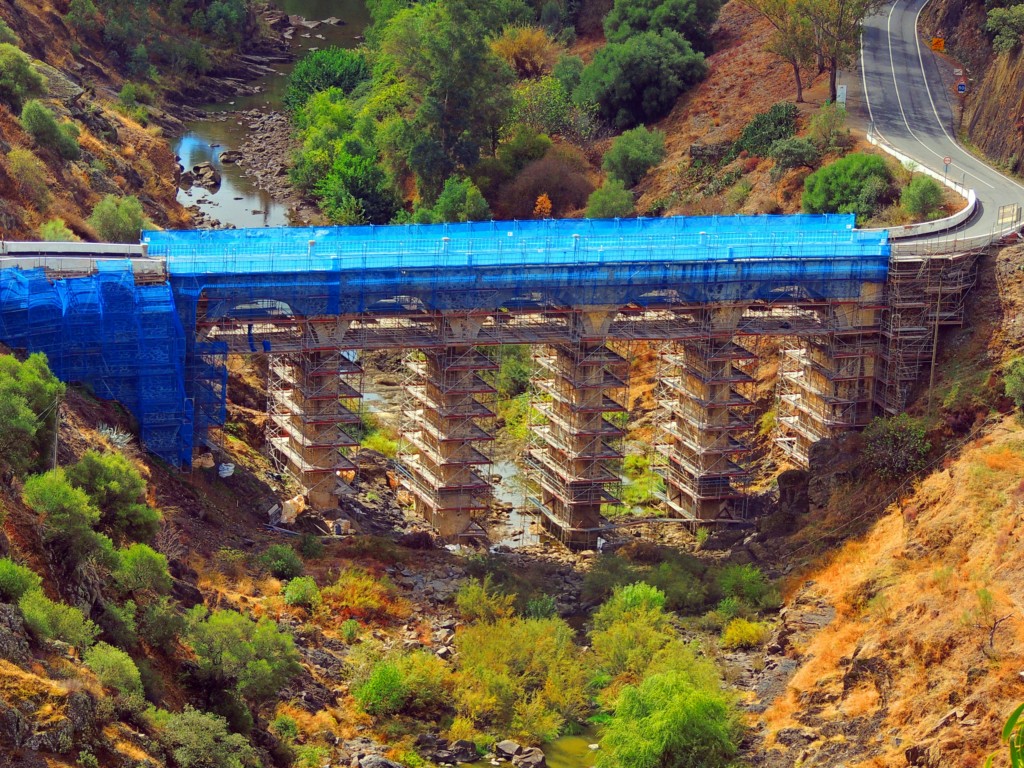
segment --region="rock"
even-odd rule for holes
[[[803,728],[784,728],[777,732],[776,741],[779,743],[789,747],[796,747],[805,746],[815,741],[816,737],[813,731]]]
[[[174,579],[172,586],[172,596],[178,600],[184,607],[190,608],[203,603],[203,596],[199,589],[192,583],[179,579]]]
[[[415,550],[430,550],[434,549],[434,541],[432,536],[427,530],[419,530],[403,534],[398,540],[398,544],[403,547]]]
[[[739,542],[748,534],[744,531],[737,528],[725,528],[711,534],[705,541],[701,548],[702,551],[726,551]]]
[[[495,744],[493,748],[498,758],[510,759],[522,753],[523,747],[519,744],[510,740],[504,740]]]
[[[400,764],[392,761],[378,755],[368,755],[359,761],[360,768],[405,768]]]
[[[243,156],[240,151],[230,150],[221,153],[218,158],[221,163],[226,164],[231,164],[236,163],[241,160]]]
[[[512,758],[512,763],[515,768],[545,768],[546,764],[546,757],[542,750],[534,747],[530,747],[525,749],[519,754]]]
[[[193,167],[191,171],[193,178],[192,184],[208,188],[219,188],[221,181],[221,176],[219,172],[209,161],[205,161]]]
[[[435,651],[436,656],[443,660],[449,660],[453,655],[453,651],[451,647],[447,646],[442,646]]]
[[[700,162],[706,164],[714,164],[721,160],[730,150],[734,143],[730,141],[723,141],[705,144],[695,143],[690,145],[689,152],[691,159],[695,162]]]
[[[14,605],[0,604],[0,658],[16,663],[20,663],[28,659],[29,647],[20,611]]]
[[[474,743],[465,739],[461,739],[453,742],[449,745],[449,749],[453,754],[455,761],[463,763],[476,762],[479,758],[479,754]]]

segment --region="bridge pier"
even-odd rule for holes
[[[733,338],[744,308],[725,308],[717,310],[702,310],[697,313],[697,324],[703,331],[702,337],[677,343],[674,351],[663,355],[671,374],[662,378],[663,406],[670,415],[663,428],[668,440],[659,448],[669,461],[662,471],[666,484],[665,502],[675,514],[700,520],[727,519],[733,517],[732,504],[742,496],[742,486],[749,480],[749,472],[735,461],[748,450],[738,437],[752,425],[747,414],[753,403],[736,389],[753,381],[743,367],[756,359],[752,353],[735,343]]]
[[[417,511],[446,538],[463,534],[478,515],[490,507],[491,487],[483,467],[491,463],[488,447],[494,436],[479,424],[493,418],[495,413],[484,403],[497,391],[480,376],[480,372],[497,370],[498,363],[469,344],[458,343],[424,351],[420,359],[408,361],[408,366],[415,375],[415,382],[406,387],[411,400],[406,415],[410,423],[403,431],[402,438],[416,451],[403,456],[405,484],[414,497]],[[450,335],[473,338],[479,329],[447,319],[442,321]]]

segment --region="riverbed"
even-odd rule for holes
[[[264,76],[253,82],[259,93],[238,97],[228,102],[203,105],[204,118],[186,123],[186,132],[172,145],[183,167],[189,169],[203,162],[210,162],[221,175],[221,184],[214,192],[197,186],[187,190],[179,189],[177,199],[184,206],[198,205],[202,211],[222,224],[239,228],[289,226],[289,204],[274,198],[269,192],[259,188],[253,179],[245,174],[243,157],[242,165],[221,162],[220,157],[225,152],[240,149],[247,136],[248,123],[241,115],[250,109],[268,113],[281,110],[288,77],[295,62],[273,64],[274,74]],[[297,59],[310,50],[333,46],[351,48],[358,45],[369,22],[369,14],[362,0],[277,0],[276,5],[287,14],[300,16],[307,20],[322,22],[329,18],[338,18],[341,23],[321,23],[311,29],[297,25],[290,46]]]

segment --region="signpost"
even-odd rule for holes
[[[837,104],[845,106],[847,101],[847,85],[837,85],[837,93],[836,100]]]
[[[939,52],[944,52],[945,48],[945,39],[942,37],[933,37],[931,40],[931,50]]]
[[[966,94],[967,90],[967,82],[965,78],[961,77],[957,84],[957,92],[960,96]]]

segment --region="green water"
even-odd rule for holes
[[[592,750],[589,745],[599,742],[599,735],[591,730],[578,735],[564,736],[541,747],[545,754],[548,768],[591,768],[595,765],[599,750]],[[475,768],[493,768],[489,761],[480,761],[469,765]],[[510,765],[506,763],[502,766]]]

